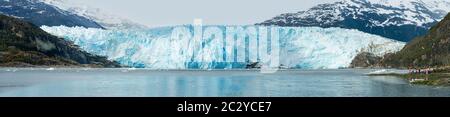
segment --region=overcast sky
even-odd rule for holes
[[[252,24],[266,20],[282,13],[295,12],[305,10],[318,4],[333,2],[338,0],[76,0],[79,2],[88,6],[102,9],[104,11],[112,13],[152,27],[183,24],[191,24],[195,18],[203,19],[203,24],[232,24],[239,25]]]

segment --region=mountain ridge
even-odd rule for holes
[[[79,26],[93,28],[103,28],[101,25],[94,21],[78,15],[63,10],[51,5],[46,4],[37,0],[0,0],[0,14],[11,16],[17,18],[30,22],[38,26],[44,26],[42,25],[53,26],[58,26],[62,25],[69,26]]]
[[[307,27],[324,27],[322,28],[337,27],[351,29],[357,29],[367,33],[379,35],[384,37],[406,42],[407,42],[416,37],[426,34],[429,28],[434,25],[446,15],[450,10],[450,2],[443,0],[402,0],[398,1],[374,0],[343,0],[338,2],[322,4],[315,6],[308,10],[295,13],[290,13],[282,14],[273,18],[257,24],[255,25],[265,25]]]
[[[75,14],[97,22],[98,23],[103,27],[107,29],[144,29],[148,28],[148,27],[142,24],[137,23],[128,19],[120,17],[119,16],[108,13],[105,12],[100,9],[92,7],[82,4],[76,3],[72,1],[66,0],[37,0],[44,3],[50,5],[54,6],[58,8],[69,12]]]

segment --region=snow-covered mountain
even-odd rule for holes
[[[63,26],[53,27],[42,26],[42,29],[54,35],[60,36],[73,42],[85,50],[95,54],[107,56],[109,59],[119,61],[121,64],[136,67],[145,67],[155,69],[179,69],[198,68],[202,69],[225,68],[244,68],[249,63],[233,63],[221,62],[228,54],[222,51],[229,45],[225,47],[221,37],[230,33],[225,28],[236,26],[202,26],[205,31],[202,38],[203,42],[197,43],[203,45],[202,48],[195,48],[192,53],[187,51],[193,43],[195,36],[186,36],[188,41],[182,37],[178,36],[173,37],[172,34],[174,27],[164,27],[147,30],[107,30],[91,28],[73,27],[72,28]],[[261,43],[257,45],[268,44],[261,41],[261,35],[269,35],[262,29],[270,29],[272,34],[279,32],[280,56],[280,66],[292,68],[309,69],[331,69],[348,67],[355,56],[361,52],[368,52],[373,53],[378,56],[382,56],[386,53],[395,52],[404,47],[405,43],[351,29],[333,28],[305,27],[274,27],[252,26],[247,26],[245,28],[254,27],[258,30],[259,34],[242,31],[235,32],[239,35],[245,35],[244,38],[249,37],[242,43],[235,42],[237,48],[249,47],[245,44],[249,44],[250,36],[259,35],[257,39]],[[184,26],[189,32],[186,34],[191,34],[196,31],[192,26]],[[223,32],[212,33],[208,31],[220,30]],[[249,54],[257,52],[248,50],[244,52]],[[246,54],[239,54],[239,55],[243,56]]]
[[[50,26],[58,26],[62,25],[69,26],[79,26],[95,28],[103,28],[101,25],[92,20],[67,11],[65,11],[54,6],[43,3],[38,0],[0,0],[0,14],[6,15],[21,19],[32,23],[39,26],[45,25]]]
[[[292,26],[305,26],[334,27],[338,27],[350,29],[357,29],[361,31],[389,38],[407,42],[416,37],[425,34],[429,28],[442,19],[450,10],[450,0],[343,0],[338,2],[318,5],[306,11],[302,11],[295,13],[282,14],[259,24],[260,25]]]
[[[108,29],[127,29],[138,28],[142,29],[147,28],[146,26],[118,16],[108,13],[105,12],[100,9],[84,5],[85,4],[80,4],[73,1],[67,0],[38,0],[40,1],[50,5],[52,5],[64,10],[87,18],[97,22],[98,23],[104,27]]]

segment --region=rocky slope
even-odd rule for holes
[[[386,66],[397,67],[403,67],[403,68],[412,66],[416,67],[439,66],[446,66],[450,65],[450,13],[443,20],[436,25],[432,27],[428,33],[424,36],[416,38],[409,43],[400,51],[392,56],[388,57],[381,61],[380,65]]]
[[[375,65],[383,58],[378,56],[377,56],[371,53],[365,52],[361,52],[363,53],[360,53],[353,59],[351,63],[350,68],[370,68],[375,67]]]
[[[73,43],[49,34],[32,24],[19,19],[18,19],[4,15],[0,15],[0,66],[7,67],[30,67],[53,66],[78,67],[80,66],[97,67],[119,67],[119,64],[108,60],[104,57],[93,55],[81,50],[75,45]]]

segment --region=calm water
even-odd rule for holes
[[[407,80],[393,77],[383,76],[371,77],[363,75],[374,70],[297,70],[281,71],[274,74],[262,74],[257,71],[241,70],[229,71],[159,71],[139,69],[138,70],[128,69],[18,69],[0,68],[0,96],[64,96],[76,97],[83,96],[130,96],[135,97],[148,96],[152,97],[157,96],[169,97],[178,96],[199,96],[203,97],[216,96],[238,97],[261,96],[287,97],[296,96],[318,97],[339,96],[358,96],[356,97],[377,96],[450,96],[450,88],[446,87],[432,87],[416,85],[410,85]]]

